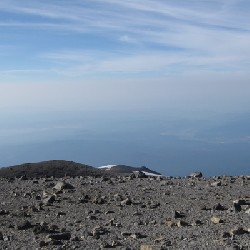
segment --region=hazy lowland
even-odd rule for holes
[[[137,167],[146,166],[165,175],[183,176],[200,169],[206,176],[219,175],[240,175],[249,173],[250,151],[250,113],[200,114],[199,116],[185,115],[180,116],[162,111],[152,113],[148,112],[105,111],[83,112],[49,113],[36,115],[21,114],[14,116],[9,115],[7,120],[3,115],[0,124],[0,157],[1,161],[0,166],[7,166],[30,162],[37,162],[47,160],[71,160],[94,166],[99,166],[107,164],[122,164]]]

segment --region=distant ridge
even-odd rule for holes
[[[1,168],[0,169],[0,177],[19,177],[23,176],[32,177],[41,177],[52,176],[60,178],[60,177],[69,176],[73,177],[76,176],[90,176],[101,175],[106,174],[101,170],[99,170],[93,167],[79,163],[71,161],[57,160],[52,160],[50,161],[45,161],[37,163],[26,163],[19,165]]]
[[[49,177],[51,176],[59,178],[67,176],[73,177],[80,176],[106,176],[127,175],[131,174],[135,171],[141,171],[148,175],[162,175],[145,167],[138,168],[124,165],[110,165],[97,168],[87,165],[71,161],[59,160],[49,160],[51,161],[46,161],[35,163],[24,163],[24,164],[0,168],[0,177],[8,178],[25,176],[30,178],[43,177]]]
[[[161,174],[148,168],[144,166],[137,168],[138,167],[134,167],[123,165],[109,165],[105,166],[99,167],[99,169],[106,170],[107,172],[119,174],[124,174],[133,173],[135,171],[141,171],[149,174],[156,175],[161,175]]]

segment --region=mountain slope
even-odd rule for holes
[[[67,176],[75,177],[76,176],[107,176],[128,175],[136,171],[141,171],[148,175],[162,175],[145,167],[138,168],[124,165],[110,165],[97,168],[92,167],[84,164],[78,163],[72,161],[58,160],[49,160],[51,161],[46,161],[35,163],[25,163],[20,165],[5,167],[0,168],[0,177],[10,178],[13,177],[19,177],[24,176],[33,178],[36,177],[42,177],[53,176],[59,178]]]
[[[73,176],[88,176],[101,175],[105,174],[105,172],[90,166],[78,163],[71,161],[55,160],[50,161],[45,161],[37,163],[27,163],[19,165],[2,168],[0,168],[0,177],[18,177],[22,176],[33,177],[39,177],[52,176],[56,177]]]

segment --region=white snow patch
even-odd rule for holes
[[[151,173],[149,173],[151,172],[141,171],[148,176],[161,176],[163,175],[159,175]]]
[[[107,165],[105,166],[101,166],[97,168],[102,169],[110,170],[113,166],[114,167],[118,165]]]

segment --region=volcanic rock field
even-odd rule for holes
[[[221,176],[204,178],[201,173],[195,173],[187,177],[146,176],[137,172],[126,175],[116,175],[48,177],[30,177],[24,176],[0,178],[0,249],[116,249],[127,250],[131,249],[149,250],[172,249],[250,249],[250,176]]]

